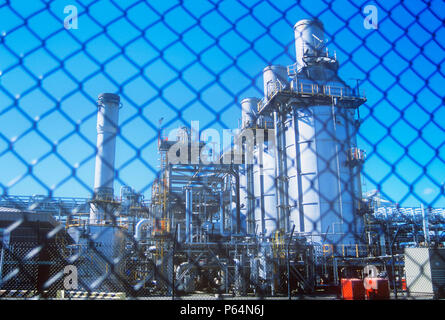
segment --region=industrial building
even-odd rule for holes
[[[358,147],[356,136],[361,123],[357,109],[367,100],[360,88],[352,88],[338,75],[339,61],[326,48],[323,24],[318,20],[301,20],[294,26],[296,54],[296,64],[287,67],[278,65],[266,66],[263,71],[264,97],[247,97],[241,101],[241,123],[232,148],[212,156],[213,161],[194,160],[193,155],[202,154],[208,146],[205,141],[193,137],[190,128],[180,128],[177,140],[166,139],[160,133],[158,147],[161,169],[152,187],[151,199],[147,201],[130,187],[121,188],[119,197],[113,187],[115,174],[114,163],[119,122],[120,96],[110,93],[100,94],[98,100],[97,125],[97,149],[93,197],[87,199],[4,196],[0,203],[0,224],[11,236],[8,246],[3,245],[2,266],[27,256],[12,258],[19,228],[10,228],[12,207],[19,222],[27,212],[36,213],[28,223],[33,226],[41,215],[45,225],[60,226],[55,258],[65,262],[43,281],[40,276],[36,290],[48,290],[48,281],[59,290],[63,290],[63,267],[70,262],[79,269],[78,291],[125,292],[130,296],[171,296],[197,293],[272,296],[288,296],[300,294],[339,293],[341,279],[364,278],[364,268],[370,265],[385,273],[395,294],[404,292],[404,278],[410,294],[418,292],[417,278],[423,269],[416,267],[414,262],[428,263],[430,276],[421,279],[430,284],[426,293],[438,297],[445,291],[445,232],[445,210],[440,208],[400,208],[383,200],[378,193],[362,194],[360,173],[367,154]],[[4,281],[1,289],[27,289]],[[421,260],[411,260],[409,254],[422,249]],[[11,268],[4,267],[0,276],[8,277]],[[33,239],[37,245],[47,244],[46,239]],[[47,254],[44,260],[51,265],[51,258]]]

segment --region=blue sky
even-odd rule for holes
[[[200,121],[200,128],[210,127],[218,130],[237,127],[240,116],[239,101],[246,97],[262,95],[262,69],[269,64],[294,64],[295,56],[293,26],[298,20],[317,16],[324,23],[330,52],[335,50],[340,64],[340,76],[353,86],[357,78],[369,101],[360,108],[360,116],[364,121],[359,133],[359,146],[366,150],[368,157],[364,170],[364,192],[379,188],[386,197],[407,206],[418,206],[419,202],[436,207],[445,207],[445,198],[439,189],[445,182],[445,116],[443,95],[445,47],[445,31],[441,22],[445,17],[444,1],[433,1],[428,5],[419,0],[404,1],[289,1],[236,0],[208,1],[198,0],[32,1],[0,1],[0,192],[19,195],[51,193],[56,196],[88,197],[92,192],[96,135],[96,97],[103,92],[114,92],[121,96],[123,107],[120,112],[121,133],[117,142],[116,166],[120,175],[114,185],[117,194],[121,185],[129,185],[149,197],[151,184],[158,169],[157,138],[158,121],[162,117],[167,132],[181,124]],[[378,8],[378,30],[365,29],[363,7],[370,3]],[[64,30],[64,7],[73,4],[78,8],[78,29]]]

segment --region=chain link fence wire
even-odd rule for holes
[[[1,241],[0,297],[6,299],[182,299],[283,298],[394,299],[443,298],[445,290],[445,123],[443,90],[445,50],[445,4],[441,1],[239,1],[235,0],[207,1],[6,1],[0,1],[0,220]],[[214,160],[241,149],[241,162],[191,163],[192,154],[184,164],[171,161],[185,149],[170,153],[180,135],[187,149],[194,144]],[[309,35],[312,44],[299,55],[293,27],[304,18],[324,27],[321,39],[316,26]],[[112,174],[111,187],[121,193],[92,187],[100,159]],[[237,130],[233,142],[242,141],[241,147],[224,148],[219,140],[225,130]],[[108,119],[108,99],[118,96],[119,121]],[[195,123],[211,137],[212,148],[205,149],[204,136],[193,138]],[[99,133],[108,121],[115,126],[100,146]],[[107,158],[102,145],[115,142],[115,157]],[[240,119],[245,106],[252,109],[253,117]],[[101,112],[105,123],[98,123]]]

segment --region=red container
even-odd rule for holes
[[[364,300],[365,298],[365,291],[362,279],[358,279],[352,278],[354,279],[342,279],[341,282],[342,294],[342,298],[345,300]]]
[[[366,283],[365,288],[366,292],[366,296],[368,300],[384,300],[389,299],[390,295],[390,293],[389,280],[384,278],[366,278],[365,281]]]
[[[402,290],[405,291],[407,290],[406,279],[404,278],[401,279],[402,286]]]

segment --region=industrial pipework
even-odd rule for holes
[[[152,220],[150,219],[142,219],[136,224],[135,228],[135,232],[134,237],[136,241],[140,241],[142,238],[142,229],[147,226],[149,226],[152,222]]]

